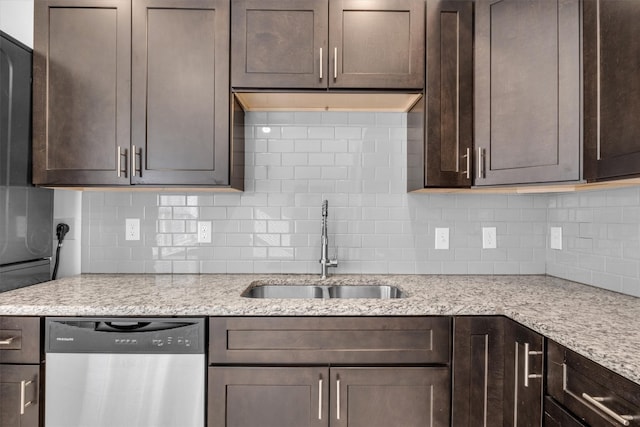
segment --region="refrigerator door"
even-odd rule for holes
[[[48,263],[52,253],[53,239],[53,191],[34,187],[31,183],[31,95],[32,53],[30,49],[0,31],[0,261],[1,275],[0,288],[8,287],[10,277],[12,283],[30,284],[42,281],[42,262]],[[38,262],[37,273],[27,273],[34,261]],[[31,283],[27,277],[37,281]]]

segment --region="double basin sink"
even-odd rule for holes
[[[358,298],[381,299],[395,299],[404,297],[403,293],[398,287],[387,285],[331,285],[327,286],[315,285],[288,285],[266,284],[248,288],[242,295],[243,297],[254,298],[306,299],[311,298],[338,299]]]

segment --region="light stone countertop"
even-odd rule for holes
[[[640,298],[620,294],[547,276],[455,276],[421,275],[338,275],[322,281],[316,275],[81,275],[49,282],[0,294],[0,315],[65,316],[219,316],[223,315],[248,316],[324,316],[351,315],[367,316],[390,315],[490,315],[503,314],[622,375],[640,384]],[[406,294],[406,298],[391,300],[361,299],[251,299],[240,296],[247,287],[258,283],[309,284],[335,285],[384,284],[399,286]]]

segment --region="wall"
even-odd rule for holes
[[[336,252],[339,259],[338,273],[544,274],[545,270],[547,217],[547,196],[517,195],[433,195],[406,193],[406,115],[399,113],[251,113],[247,115],[246,186],[244,193],[83,192],[82,223],[82,268],[84,272],[171,273],[319,273],[322,199],[329,200],[329,227],[330,255]],[[125,218],[141,218],[142,241],[128,241],[124,239]],[[197,244],[197,220],[213,221],[213,240],[211,244]],[[496,226],[498,249],[481,249],[481,226]],[[434,227],[450,227],[450,250],[434,250]]]
[[[548,214],[549,226],[561,226],[563,230],[563,251],[548,249],[547,264],[547,272],[552,275],[640,297],[640,189],[637,187],[624,189],[553,195],[549,195]]]
[[[33,0],[0,0],[0,29],[30,47],[33,48],[33,13],[34,5]]]

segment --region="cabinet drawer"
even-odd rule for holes
[[[568,412],[554,401],[554,400],[547,396],[544,402],[544,421],[543,423],[544,427],[585,427],[585,425],[580,422]]]
[[[40,318],[36,317],[0,317],[0,363],[31,363],[35,364],[40,363]]]
[[[447,364],[449,360],[450,336],[450,317],[380,317],[376,318],[356,317],[232,317],[210,318],[209,361],[215,364],[253,363],[258,364],[313,364]]]
[[[554,342],[549,340],[547,350],[548,366],[547,377],[549,394],[577,417],[593,427],[606,426],[640,426],[640,385],[637,384]]]

